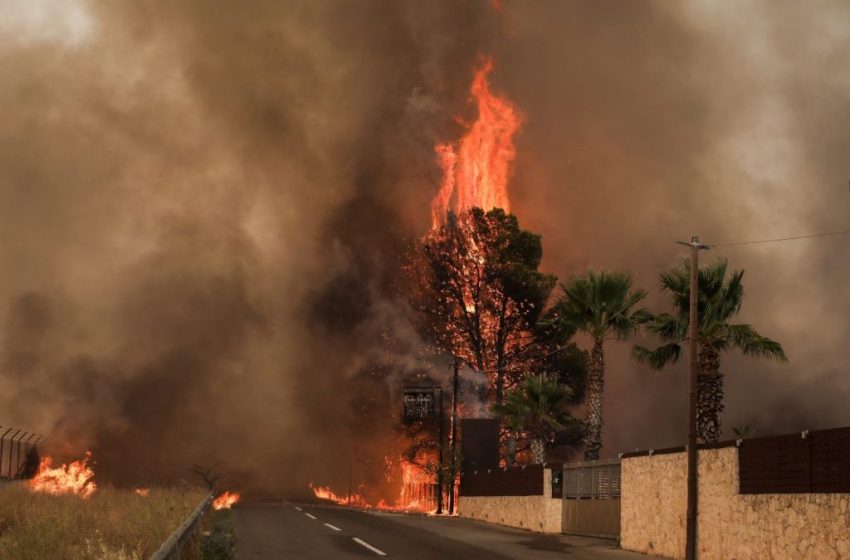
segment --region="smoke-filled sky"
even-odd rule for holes
[[[565,278],[590,266],[631,269],[659,311],[666,303],[657,290],[657,273],[683,255],[675,241],[697,233],[710,244],[846,229],[850,223],[850,6],[842,2],[504,2],[500,13],[491,1],[270,1],[0,0],[0,345],[0,422],[49,433],[64,453],[93,447],[103,472],[118,482],[186,476],[185,464],[225,462],[231,472],[267,488],[302,488],[308,477],[338,474],[355,401],[387,406],[396,377],[417,368],[415,341],[392,296],[404,248],[428,229],[431,199],[440,183],[433,145],[457,138],[472,115],[467,89],[480,55],[494,55],[493,88],[510,98],[525,115],[510,193],[522,226],[543,234],[545,269]],[[785,366],[731,356],[723,360],[727,381],[726,427],[750,423],[758,434],[848,424],[850,307],[848,236],[714,249],[703,258],[728,257],[732,266],[746,268],[747,295],[741,318],[784,344],[791,361]],[[604,453],[682,443],[685,431],[685,364],[657,374],[629,360],[627,344],[610,346]],[[387,331],[407,342],[388,363],[384,341]]]

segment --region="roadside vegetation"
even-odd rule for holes
[[[63,560],[67,559],[122,560],[147,559],[192,512],[206,495],[206,490],[197,487],[163,488],[151,488],[147,496],[139,496],[131,490],[101,488],[86,500],[74,495],[55,496],[32,492],[25,485],[16,483],[0,483],[0,560]],[[228,558],[228,556],[208,556],[208,558]]]
[[[235,555],[235,537],[232,516],[232,510],[228,509],[210,511],[203,519],[201,525],[201,537],[198,557],[202,560],[232,560]]]

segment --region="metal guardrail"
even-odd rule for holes
[[[212,492],[205,497],[191,515],[178,529],[174,531],[162,545],[150,558],[150,560],[166,560],[180,557],[179,554],[187,539],[191,537],[195,526],[213,499]]]

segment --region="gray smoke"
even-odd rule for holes
[[[711,243],[838,229],[850,223],[846,158],[850,135],[841,118],[850,108],[846,75],[850,10],[838,3],[751,2],[727,7],[711,3],[602,5],[582,2],[506,2],[501,15],[488,2],[307,1],[218,4],[196,1],[71,1],[1,0],[5,15],[0,26],[0,112],[0,229],[2,374],[0,378],[0,421],[52,434],[55,452],[71,455],[93,447],[102,478],[124,484],[186,477],[188,466],[223,461],[234,482],[276,493],[302,491],[309,480],[345,480],[345,460],[391,440],[400,382],[448,374],[446,363],[429,364],[397,298],[399,270],[406,247],[428,228],[429,203],[439,181],[432,145],[461,134],[455,115],[469,119],[468,82],[480,54],[492,53],[498,63],[494,81],[526,114],[511,193],[522,226],[544,234],[545,267],[563,277],[589,266],[631,269],[660,309],[656,272],[678,259],[676,240],[698,233]],[[760,432],[847,424],[840,405],[850,394],[844,367],[850,312],[846,237],[711,251],[747,269],[744,319],[785,344],[792,363],[786,366],[729,357],[726,427],[749,421]],[[612,350],[606,399],[606,452],[682,442],[684,434],[684,367],[656,374],[631,362],[623,345]]]

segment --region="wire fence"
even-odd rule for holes
[[[19,478],[23,475],[27,460],[27,456],[35,450],[37,446],[45,441],[45,436],[14,427],[0,426],[0,479],[9,480]]]

